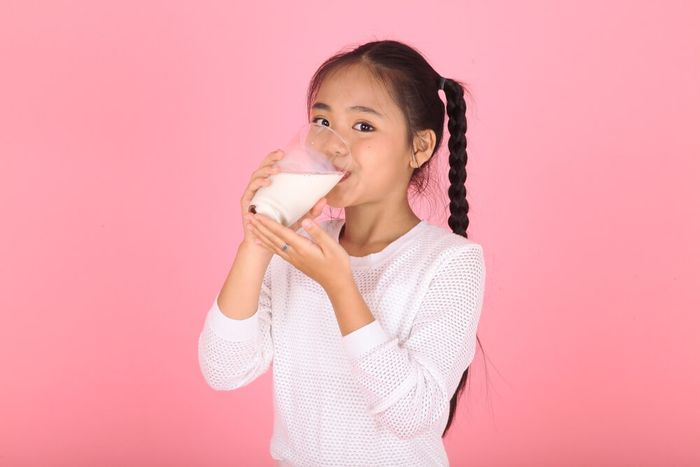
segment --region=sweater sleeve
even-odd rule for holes
[[[369,411],[377,421],[401,439],[410,439],[427,431],[449,408],[450,401],[465,370],[474,358],[477,326],[480,318],[485,284],[485,267],[482,246],[473,243],[445,261],[437,270],[422,301],[408,338],[402,343],[386,334],[379,321],[374,321],[344,336],[343,345],[350,359],[353,375],[366,399]]]
[[[218,304],[218,293],[208,312],[198,342],[198,358],[201,373],[209,386],[216,390],[233,390],[249,384],[268,370],[273,356],[273,347],[271,331],[271,261],[266,270],[261,288],[257,310],[251,317],[241,320],[231,318],[223,314]]]

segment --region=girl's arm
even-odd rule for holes
[[[232,390],[249,384],[269,368],[273,354],[271,335],[271,271],[270,266],[272,255],[267,253],[261,254],[259,249],[251,249],[242,243],[239,247],[232,267],[222,289],[214,301],[206,317],[205,323],[198,342],[198,356],[200,369],[208,385],[217,390]]]
[[[464,371],[472,361],[475,354],[476,332],[484,296],[485,270],[482,246],[476,244],[460,249],[442,264],[431,282],[419,309],[408,338],[402,343],[386,334],[379,321],[374,321],[342,337],[344,346],[350,359],[353,375],[366,399],[368,410],[379,422],[401,439],[409,439],[420,435],[434,425],[449,408],[449,404]]]
[[[264,275],[273,255],[272,253],[253,248],[242,241],[238,248],[236,257],[225,282],[218,296],[217,301],[219,308],[224,315],[237,320],[243,320],[250,317],[257,311],[260,293]]]

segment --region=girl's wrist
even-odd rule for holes
[[[256,245],[253,241],[249,241],[244,239],[240,242],[238,247],[238,251],[243,251],[247,254],[259,257],[268,261],[270,261],[274,253],[262,246]]]

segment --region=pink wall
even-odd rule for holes
[[[274,2],[169,2],[9,1],[0,3],[0,192],[3,224],[0,230],[0,364],[0,465],[272,465],[267,448],[272,424],[271,373],[236,392],[216,392],[207,387],[198,370],[196,344],[206,312],[226,276],[241,235],[239,199],[252,170],[303,121],[306,83],[318,64],[341,47],[373,39],[401,39],[421,49],[441,74],[468,82],[476,100],[470,104],[467,186],[471,204],[469,236],[485,246],[488,274],[486,301],[479,333],[486,355],[479,349],[457,418],[445,443],[453,465],[672,465],[700,463],[698,311],[700,307],[699,195],[700,50],[698,2],[589,1],[585,2],[310,2],[294,6]],[[446,226],[444,213],[420,215]]]

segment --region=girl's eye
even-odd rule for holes
[[[371,125],[365,122],[359,122],[352,128],[356,128],[359,124],[360,126],[359,131],[364,132],[369,132],[374,131],[374,127]],[[326,126],[330,126],[330,122],[326,119],[322,117],[317,117],[312,119],[312,123],[315,123],[320,120],[324,122],[319,124]]]
[[[363,132],[369,132],[374,131],[374,127],[373,127],[369,124],[365,122],[360,122],[355,126],[360,125],[360,131]],[[355,128],[355,127],[356,126],[352,127]]]
[[[314,123],[318,120],[323,120],[327,123],[322,123],[322,125],[326,126],[330,126],[330,124],[327,119],[326,119],[322,117],[318,117],[313,119],[312,118],[312,123]]]

